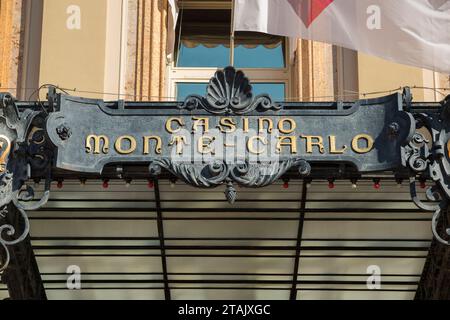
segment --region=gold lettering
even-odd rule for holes
[[[297,137],[293,136],[284,136],[282,137],[278,137],[277,136],[278,140],[276,148],[277,153],[281,153],[282,146],[289,146],[291,150],[291,154],[296,154],[297,152]],[[285,142],[285,140],[289,140],[289,142]]]
[[[200,126],[203,128],[203,132],[207,133],[208,131],[209,133],[209,119],[204,117],[195,117],[191,118],[194,120],[193,128],[193,132],[197,132],[198,126]]]
[[[172,122],[176,122],[179,126],[180,127],[184,126],[184,122],[183,119],[179,118],[170,118],[166,121],[166,125],[165,125],[167,132],[172,133],[180,132],[181,128],[173,129],[172,126]]]
[[[344,145],[341,150],[337,150],[336,147],[336,136],[329,136],[330,153],[333,154],[343,154],[347,148],[347,147],[348,146]]]
[[[264,125],[267,121],[268,125],[267,132],[270,133],[272,133],[273,127],[273,123],[272,119],[268,118],[259,118],[258,120],[258,124],[259,132],[261,133],[265,131]]]
[[[254,136],[249,138],[247,143],[247,147],[250,153],[255,154],[260,154],[264,152],[265,150],[265,148],[261,149],[257,150],[259,149],[254,148],[254,144],[255,140],[257,140],[261,142],[263,144],[267,145],[267,143],[268,143],[266,138],[258,136]],[[259,144],[258,141],[257,143]]]
[[[5,141],[0,141],[0,151],[2,151],[0,155],[0,173],[4,173],[6,170],[7,158],[10,152],[11,147],[11,143],[8,137],[4,136],[5,135],[0,135],[0,139]],[[5,145],[6,143],[6,147]]]
[[[160,137],[158,136],[144,136],[144,148],[143,153],[146,154],[150,154],[149,147],[150,140],[154,140],[156,141],[155,150],[156,154],[161,154],[162,150],[162,141]]]
[[[183,144],[187,145],[186,138],[185,136],[179,136],[175,135],[177,136],[173,136],[171,142],[170,140],[169,146],[176,145],[176,153],[178,154],[182,154],[183,152]]]
[[[248,133],[249,131],[249,119],[247,118],[243,118],[243,132]]]
[[[94,134],[87,136],[85,146],[86,153],[100,154],[100,145],[102,141],[103,143],[102,153],[107,154],[109,150],[109,140],[107,136],[105,135],[92,135]],[[94,147],[92,148],[91,140],[95,141],[94,142]]]
[[[224,146],[227,147],[235,147],[235,144],[233,143],[224,143]]]
[[[306,152],[309,153],[313,153],[313,147],[316,146],[319,148],[319,152],[322,154],[325,153],[325,149],[323,143],[323,138],[320,136],[301,136],[301,138],[305,138],[306,140]],[[313,141],[313,140],[317,140],[318,141]]]
[[[370,135],[365,134],[362,134],[355,136],[352,141],[352,148],[354,152],[359,153],[361,154],[370,152],[373,148],[374,144],[374,140],[373,139]],[[367,147],[360,148],[359,145],[359,141],[361,140],[365,140],[367,144]]]
[[[293,119],[289,118],[282,118],[278,123],[278,129],[281,133],[288,134],[293,132],[296,128],[296,123]],[[286,122],[289,123],[289,128],[291,129],[285,129],[285,124]]]
[[[135,151],[137,144],[135,138],[131,136],[122,136],[118,138],[115,143],[115,147],[116,151],[120,154],[130,154]],[[123,140],[127,140],[128,141],[130,145],[128,149],[122,149],[122,144]]]
[[[200,137],[198,141],[198,152],[200,152],[202,154],[206,154],[210,153],[211,154],[215,154],[215,152],[213,148],[211,148],[211,144],[215,139],[216,138],[204,135]]]
[[[235,131],[236,131],[236,122],[231,118],[221,118],[219,123],[221,124],[218,126],[219,130],[223,133],[231,133]],[[226,130],[227,129],[229,130]]]

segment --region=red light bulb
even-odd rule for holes
[[[381,188],[381,185],[379,180],[375,180],[377,181],[374,181],[374,188],[378,190]]]
[[[103,182],[102,187],[106,189],[107,188],[109,187],[109,181],[105,179],[104,181],[103,179]]]

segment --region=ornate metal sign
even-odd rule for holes
[[[402,96],[397,94],[381,99],[360,101],[352,104],[336,103],[331,109],[319,104],[307,109],[301,104],[276,104],[266,95],[253,97],[248,79],[239,71],[229,68],[218,72],[209,84],[207,97],[189,96],[183,104],[165,104],[158,107],[134,108],[125,108],[120,103],[107,106],[102,100],[90,100],[63,95],[59,96],[58,108],[48,117],[46,131],[57,150],[56,167],[72,171],[101,173],[105,165],[111,163],[148,162],[153,173],[166,169],[194,186],[209,187],[231,181],[247,187],[260,187],[272,183],[292,167],[301,167],[302,176],[309,172],[308,162],[345,162],[353,164],[360,173],[395,169],[401,165],[401,146],[411,139],[414,128],[412,116],[402,110]]]
[[[23,212],[41,207],[48,200],[53,170],[71,172],[75,175],[96,174],[101,177],[106,167],[145,163],[149,177],[156,179],[162,171],[169,172],[189,184],[205,188],[227,185],[225,195],[232,204],[237,196],[235,185],[246,187],[263,187],[294,171],[299,178],[307,177],[311,172],[312,165],[334,163],[349,165],[359,174],[389,171],[393,176],[400,172],[409,172],[413,200],[420,208],[435,212],[433,231],[440,241],[447,243],[437,232],[436,225],[440,214],[450,198],[450,139],[449,97],[435,108],[416,113],[411,110],[411,98],[408,91],[378,99],[362,100],[352,103],[275,103],[266,95],[254,96],[249,81],[242,72],[229,67],[217,72],[208,85],[205,97],[193,95],[181,102],[126,103],[122,101],[110,102],[75,97],[50,91],[46,104],[36,103],[20,107],[9,94],[2,94],[0,100],[0,209],[12,203]],[[428,177],[437,183],[426,194],[433,204],[421,202],[416,195],[415,180],[418,175]],[[26,185],[31,176],[46,179],[46,191],[42,199],[35,201],[32,187]],[[12,243],[10,238],[14,233],[12,226],[2,225],[0,231],[10,231],[6,238],[0,233],[2,247]]]

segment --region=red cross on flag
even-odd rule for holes
[[[254,31],[324,42],[356,50],[396,62],[429,69],[445,73],[450,73],[450,0],[235,0],[234,29],[238,31]]]

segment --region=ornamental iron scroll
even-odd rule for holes
[[[293,168],[298,168],[299,177],[307,177],[311,172],[311,167],[309,163],[303,159],[298,158],[294,158],[282,161],[275,161],[267,163],[255,163],[243,162],[239,164],[230,164],[220,161],[216,161],[206,164],[184,163],[177,163],[168,158],[156,160],[149,165],[149,171],[152,176],[158,176],[161,172],[163,168],[169,171],[174,175],[180,178],[187,184],[202,188],[212,188],[226,183],[225,195],[227,200],[232,205],[235,201],[237,196],[237,192],[232,183],[236,183],[240,186],[250,188],[261,188],[272,184],[279,179],[289,170]]]
[[[13,98],[9,93],[0,94],[0,245],[3,252],[3,258],[0,262],[0,273],[7,268],[10,258],[8,247],[24,240],[29,233],[29,223],[25,210],[34,210],[45,204],[49,198],[52,149],[47,140],[44,128],[46,114],[43,110],[37,111],[30,108],[20,112]],[[34,199],[34,189],[26,183],[30,178],[32,172],[39,176],[47,177],[43,197],[39,200]],[[7,216],[11,215],[10,211],[20,214],[21,224],[21,230],[7,221]],[[16,206],[17,210],[8,210],[11,205]]]
[[[16,226],[8,222],[0,223],[0,249],[5,253],[1,255],[2,259],[0,261],[0,273],[4,271],[8,267],[10,260],[10,254],[8,248],[8,246],[16,245],[25,239],[29,233],[30,227],[29,221],[26,213],[22,208],[18,208],[12,211],[19,213],[20,217],[17,217],[23,221],[23,226],[20,230],[16,230]],[[0,211],[0,220],[7,220],[7,217],[10,213],[8,209],[8,206],[4,206]],[[12,219],[17,221],[19,219]]]
[[[402,148],[402,165],[410,170],[410,191],[413,202],[423,210],[433,212],[432,223],[432,231],[437,240],[443,244],[450,245],[450,228],[439,228],[438,224],[442,221],[441,216],[443,212],[446,214],[450,199],[450,96],[448,96],[441,103],[440,109],[436,112],[423,113],[415,114],[416,130],[410,142]],[[427,188],[425,202],[418,197],[416,187],[416,175],[422,175],[433,179],[434,185]],[[406,88],[404,96],[412,99],[409,90]],[[438,230],[444,230],[446,235],[439,234]],[[407,106],[411,103],[407,101]]]

